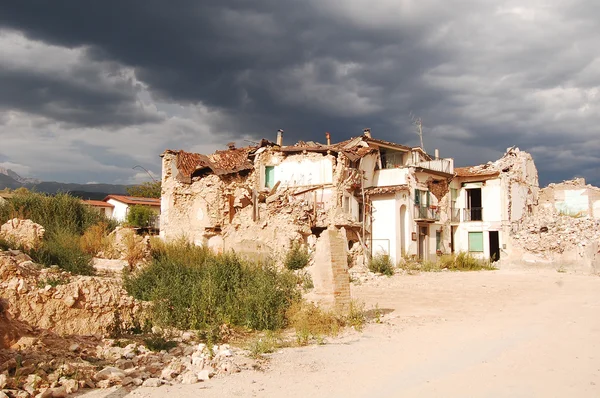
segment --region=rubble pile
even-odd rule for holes
[[[131,324],[143,314],[143,304],[128,296],[124,290],[119,279],[82,276],[74,276],[55,267],[40,270],[27,255],[15,250],[0,252],[0,297],[3,301],[6,310],[12,317],[32,326],[51,330],[59,334],[75,334],[88,335],[95,334],[106,335],[115,318],[115,312],[119,312],[119,317],[123,322]]]
[[[33,249],[39,245],[44,237],[45,231],[44,227],[30,220],[14,218],[8,221],[0,227],[0,238],[12,243],[17,247],[21,247],[27,250]]]
[[[212,377],[238,372],[244,369],[254,369],[260,365],[254,360],[247,357],[245,351],[231,347],[227,344],[210,346],[192,341],[194,334],[185,331],[177,340],[177,346],[169,350],[151,351],[145,344],[128,340],[103,340],[96,337],[71,336],[67,339],[48,332],[38,332],[38,334],[20,338],[11,349],[0,349],[0,391],[11,397],[64,397],[85,388],[107,388],[117,384],[126,387],[158,387],[164,384],[191,384],[208,381]]]
[[[514,243],[530,252],[542,254],[549,252],[556,253],[561,253],[580,248],[600,243],[600,219],[595,219],[588,216],[578,217],[561,214],[553,209],[542,207],[538,207],[535,216],[526,217],[518,227],[518,231],[512,234],[512,238]]]

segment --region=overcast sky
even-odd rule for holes
[[[264,137],[274,140],[278,128],[285,129],[284,141],[291,144],[299,139],[322,141],[327,130],[335,142],[362,134],[363,127],[371,127],[375,137],[410,145],[419,145],[410,112],[423,120],[425,149],[430,152],[439,147],[442,156],[455,158],[456,165],[471,165],[497,159],[513,144],[533,154],[543,184],[579,176],[600,186],[600,0],[281,0],[65,1],[31,1],[0,2],[0,164],[26,176],[57,181],[127,183],[149,180],[147,174],[131,168],[139,164],[160,175],[160,153],[166,148],[202,152],[224,149],[231,140],[242,146]]]

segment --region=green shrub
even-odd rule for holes
[[[373,256],[369,262],[368,268],[372,272],[390,276],[394,275],[394,267],[390,257],[388,254],[382,254],[380,253]]]
[[[0,207],[0,222],[4,223],[10,219],[15,217],[29,219],[43,226],[48,234],[57,230],[67,231],[73,234],[81,235],[91,226],[101,221],[106,221],[114,229],[114,222],[110,222],[100,213],[86,205],[79,199],[64,193],[60,193],[54,196],[38,193],[26,191],[19,192],[15,191],[15,195]]]
[[[145,228],[150,226],[153,220],[157,214],[150,207],[142,205],[135,205],[129,207],[127,215],[127,224],[133,227],[141,228]]]
[[[455,255],[445,255],[440,257],[438,261],[440,268],[455,271],[467,271],[490,270],[495,270],[496,268],[491,264],[489,260],[480,259],[475,257],[469,253],[465,252],[460,252]]]
[[[104,215],[86,205],[79,199],[64,193],[60,193],[54,196],[22,190],[17,190],[12,198],[0,206],[0,224],[14,218],[29,219],[45,227],[45,235],[41,246],[27,252],[34,261],[47,265],[57,265],[61,268],[76,274],[92,274],[94,270],[90,263],[92,256],[85,252],[91,250],[87,247],[81,245],[81,237],[88,228],[103,222],[108,230],[114,229],[116,225],[113,220],[107,220]]]
[[[310,255],[307,248],[295,241],[286,255],[284,262],[286,268],[290,270],[298,270],[303,268],[307,266],[310,260]]]
[[[149,350],[157,352],[164,351],[162,350],[168,351],[173,348],[177,346],[176,342],[171,340],[167,340],[160,336],[153,336],[143,340],[145,345]]]
[[[81,247],[80,242],[80,236],[69,231],[60,229],[47,232],[42,245],[38,248],[32,249],[28,253],[34,261],[48,266],[57,265],[61,268],[74,274],[89,275],[94,275],[94,269],[91,264],[92,256],[84,251]]]
[[[285,326],[287,308],[300,297],[296,287],[297,277],[289,271],[281,271],[269,264],[255,264],[244,261],[234,254],[215,254],[205,248],[196,247],[183,242],[157,244],[152,250],[151,264],[135,274],[124,273],[124,287],[133,297],[152,302],[152,315],[154,323],[160,326],[168,326],[185,329],[209,330],[219,325],[226,324],[261,330],[274,330]]]

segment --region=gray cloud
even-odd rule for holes
[[[81,51],[76,69],[89,78],[68,74],[52,79],[36,70],[0,71],[0,82],[8,81],[15,98],[0,95],[0,105],[80,126],[99,127],[109,121],[123,127],[154,123],[153,150],[161,145],[189,148],[194,142],[176,140],[194,136],[194,126],[177,120],[165,123],[164,118],[181,117],[175,108],[201,106],[213,115],[199,140],[221,145],[232,138],[272,136],[278,127],[286,129],[286,140],[307,139],[323,140],[323,131],[330,131],[337,140],[359,134],[363,127],[370,126],[377,137],[417,145],[409,115],[411,111],[424,119],[426,149],[441,148],[445,156],[454,156],[459,165],[479,163],[501,155],[506,147],[516,145],[534,154],[543,183],[581,175],[600,185],[597,136],[600,123],[600,62],[594,41],[600,33],[600,6],[591,0],[529,2],[459,1],[450,6],[438,0],[385,0],[375,3],[366,0],[294,1],[261,0],[250,3],[239,0],[171,2],[149,1],[142,3],[128,1],[36,3],[26,1],[0,5],[0,26],[24,33],[29,38],[60,48]],[[148,93],[161,113],[138,106],[141,84]],[[86,147],[98,159],[103,156],[100,148]],[[159,136],[159,126],[175,127]],[[104,164],[116,158],[105,156]]]

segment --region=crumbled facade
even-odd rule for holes
[[[379,253],[389,255],[394,263],[406,258],[433,260],[440,255],[464,251],[481,258],[500,259],[515,259],[528,250],[522,233],[541,213],[592,218],[600,218],[600,190],[579,181],[552,184],[540,192],[537,169],[530,154],[512,146],[499,160],[478,166],[454,168],[454,159],[439,158],[438,150],[433,157],[418,147],[410,147],[373,138],[368,129],[363,135],[336,144],[300,143],[288,146],[263,140],[255,146],[225,150],[206,155],[167,150],[163,156],[161,237],[168,239],[183,237],[199,245],[206,245],[218,252],[230,250],[253,257],[282,259],[294,240],[302,242],[315,252],[321,232],[334,227],[345,240],[348,265],[355,270],[364,270],[367,259]]]
[[[442,211],[447,207],[443,199],[448,191],[448,185],[453,175],[453,159],[432,158],[420,148],[413,148],[372,138],[368,129],[363,135],[340,143],[326,145],[300,142],[290,147],[264,140],[256,146],[217,151],[212,156],[167,150],[163,155],[161,236],[166,239],[184,237],[195,244],[208,246],[218,252],[231,250],[250,256],[281,258],[294,241],[301,241],[314,251],[321,232],[329,228],[336,228],[346,240],[345,251],[353,257],[350,266],[364,264],[366,258],[377,253],[389,254],[395,262],[404,254],[427,257],[436,255],[436,235],[430,232],[447,222]],[[412,236],[426,228],[427,234],[419,240]]]

